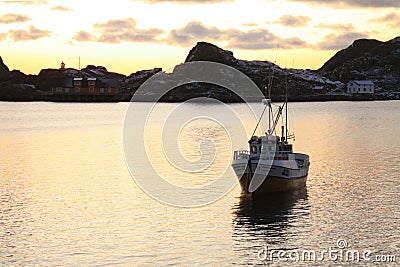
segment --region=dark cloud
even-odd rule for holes
[[[375,19],[369,20],[372,22],[376,22],[383,23],[392,28],[399,28],[400,26],[400,15],[396,13],[392,12],[384,16]]]
[[[334,34],[330,34],[326,36],[325,37],[317,46],[319,49],[326,50],[338,50],[343,49],[347,47],[352,44],[355,40],[368,37],[368,35],[364,33],[354,32],[346,32],[348,33]]]
[[[17,23],[26,22],[31,20],[31,18],[26,15],[20,14],[13,14],[9,13],[9,14],[2,15],[0,18],[0,23],[4,24],[8,24]]]
[[[130,17],[126,19],[122,19],[110,20],[104,23],[97,23],[93,25],[93,34],[86,31],[81,31],[76,34],[73,38],[74,40],[84,42],[90,41],[110,43],[119,43],[123,41],[132,42],[158,42],[159,37],[165,32],[160,29],[155,28],[147,29],[143,29],[137,28],[136,21]]]
[[[69,12],[74,11],[70,8],[65,6],[55,6],[51,8],[52,11],[56,11]]]
[[[11,39],[13,39],[15,41],[26,41],[35,40],[50,36],[51,34],[51,32],[47,30],[42,30],[37,28],[33,26],[31,26],[30,25],[29,30],[13,30],[9,32]]]
[[[288,1],[299,2],[308,3],[312,4],[327,5],[336,7],[340,8],[347,7],[395,7],[400,7],[400,1],[398,0],[290,0]]]
[[[310,20],[311,22],[311,18],[306,16],[299,16],[287,15],[283,15],[283,16],[279,18],[280,19],[276,21],[273,23],[282,24],[283,26],[292,27],[303,27],[307,25]]]

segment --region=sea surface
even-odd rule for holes
[[[235,132],[243,128],[250,137],[257,121],[247,113],[245,104],[220,105],[199,103],[179,104],[158,104],[150,116],[145,111],[150,103],[134,103],[140,112],[131,117],[148,117],[143,143],[146,148],[146,155],[135,155],[141,158],[147,157],[153,168],[160,177],[179,188],[206,187],[226,173],[222,185],[227,185],[217,198],[212,188],[203,195],[187,194],[184,198],[176,194],[176,203],[163,203],[159,198],[177,193],[166,189],[162,191],[156,186],[145,194],[140,183],[131,174],[154,179],[148,167],[129,169],[126,163],[126,141],[125,117],[129,103],[18,103],[0,102],[0,266],[251,266],[255,265],[288,266],[324,265],[375,266],[381,261],[393,261],[392,254],[399,265],[400,259],[400,102],[354,102],[290,103],[291,132],[295,132],[294,150],[311,155],[311,165],[306,190],[283,196],[254,201],[241,195],[240,185],[230,186],[237,179],[230,167],[233,149],[246,149],[246,140],[236,140],[240,135]],[[310,260],[294,259],[305,250],[314,251],[319,259]],[[368,254],[368,261],[343,256],[350,250]],[[188,171],[185,161],[204,167]],[[252,107],[259,116],[264,108],[256,102]],[[181,125],[176,122],[188,117],[198,118]],[[133,121],[134,129],[142,131],[143,127]],[[196,207],[186,207],[189,198]],[[168,149],[183,156],[176,158]],[[331,255],[321,253],[331,250]],[[181,112],[172,113],[180,107]]]

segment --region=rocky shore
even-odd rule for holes
[[[266,84],[272,83],[271,97],[276,101],[284,100],[284,92],[287,86],[289,101],[355,101],[400,99],[400,36],[387,42],[363,39],[357,40],[349,47],[340,51],[323,65],[319,70],[289,69],[284,69],[271,62],[265,61],[251,61],[236,59],[231,51],[222,49],[210,43],[200,42],[190,50],[185,62],[202,61],[209,61],[221,63],[237,69],[247,75],[260,89],[264,93]],[[101,79],[113,79],[118,81],[118,94],[112,101],[130,101],[137,90],[144,82],[157,73],[162,73],[161,68],[139,71],[128,76],[108,71],[106,67],[90,65],[80,70],[70,68],[62,69],[42,69],[38,75],[27,75],[18,70],[10,71],[0,56],[0,101],[51,101],[51,89],[58,86],[62,79],[78,77],[89,77]],[[215,98],[225,102],[239,102],[240,98],[226,89],[206,84],[192,83],[176,88],[163,97],[160,101],[171,102],[180,102],[196,97],[202,97]],[[351,80],[369,80],[375,82],[375,93],[370,95],[353,95],[347,94],[346,85]],[[168,82],[170,78],[169,73],[163,73],[161,82]],[[318,87],[323,89],[323,93],[313,90]],[[63,98],[57,100],[69,102],[70,98]],[[150,89],[146,94],[155,94]],[[180,68],[180,64],[174,68]]]

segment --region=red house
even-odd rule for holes
[[[321,85],[320,86],[316,86],[313,88],[313,92],[316,94],[320,94],[323,95],[327,94],[327,90],[325,86]]]
[[[57,95],[118,95],[118,90],[117,88],[118,84],[118,79],[108,79],[86,78],[66,78],[59,82],[59,85],[52,88],[52,94]]]
[[[114,99],[118,94],[118,79],[86,78],[81,77],[79,78],[65,78],[59,81],[56,86],[53,87],[51,93],[55,100],[90,101],[105,100]]]

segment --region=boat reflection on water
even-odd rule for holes
[[[234,264],[256,264],[260,263],[257,259],[257,252],[265,246],[272,246],[276,248],[290,248],[293,239],[296,239],[296,226],[304,226],[309,219],[309,207],[307,189],[302,189],[282,194],[262,196],[255,198],[248,195],[242,194],[238,203],[233,208],[233,241],[235,245],[235,251],[244,262]]]

